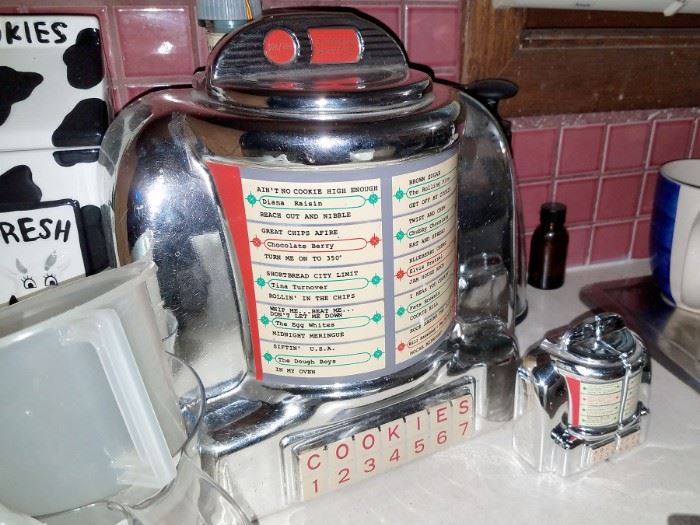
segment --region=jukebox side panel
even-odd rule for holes
[[[428,170],[392,177],[393,244],[394,258],[393,278],[396,298],[395,318],[396,322],[396,362],[401,363],[417,356],[433,345],[449,327],[455,312],[455,285],[457,253],[456,245],[457,181],[457,158],[454,156]]]

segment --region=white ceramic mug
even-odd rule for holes
[[[695,312],[700,314],[700,159],[672,161],[661,166],[656,191],[651,228],[651,249],[653,274],[665,300],[678,307]]]

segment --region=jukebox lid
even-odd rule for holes
[[[414,110],[432,102],[432,81],[428,74],[409,67],[401,45],[389,32],[373,22],[350,12],[286,11],[263,17],[224,38],[211,53],[206,73],[206,85],[210,95],[220,102],[242,109],[274,112],[275,115],[302,116],[306,119],[320,120],[370,113],[392,113]]]

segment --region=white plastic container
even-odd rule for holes
[[[249,525],[250,522],[238,504],[202,470],[199,452],[199,429],[204,412],[205,402],[204,388],[193,369],[171,354],[166,354],[166,359],[173,382],[187,436],[178,451],[177,475],[169,484],[157,493],[139,501],[125,502],[123,498],[118,501],[99,501],[77,508],[55,514],[41,516],[37,518],[43,525]]]
[[[0,492],[3,503],[13,509],[31,515],[40,515],[64,510],[111,497],[126,487],[161,488],[174,478],[176,461],[172,457],[187,436],[163,353],[164,315],[160,305],[154,305],[155,264],[142,261],[45,291],[0,311],[0,418]]]

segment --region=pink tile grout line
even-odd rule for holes
[[[556,139],[557,141],[554,154],[555,156],[553,166],[550,166],[550,171],[549,180],[550,178],[549,201],[554,200],[556,194],[555,191],[555,185],[557,182],[557,177],[559,172],[561,161],[561,157],[563,138],[563,129],[565,128],[560,128]]]
[[[638,231],[638,227],[639,221],[636,217],[633,223],[632,236],[629,250],[626,259],[632,259],[633,257],[634,248]]]
[[[696,142],[699,140],[698,135],[700,131],[700,118],[695,120],[691,130],[691,134],[690,147],[688,157],[692,157],[694,151],[696,146]]]
[[[602,178],[599,173],[599,179],[596,198],[594,203],[593,218],[591,226],[591,234],[589,238],[589,242],[586,259],[586,264],[590,264],[592,257],[594,237],[595,237],[595,225],[599,223],[596,219],[598,215],[598,211],[601,195],[603,189]],[[607,158],[609,145],[610,125],[606,125],[604,141],[601,162],[601,174],[607,162]]]

